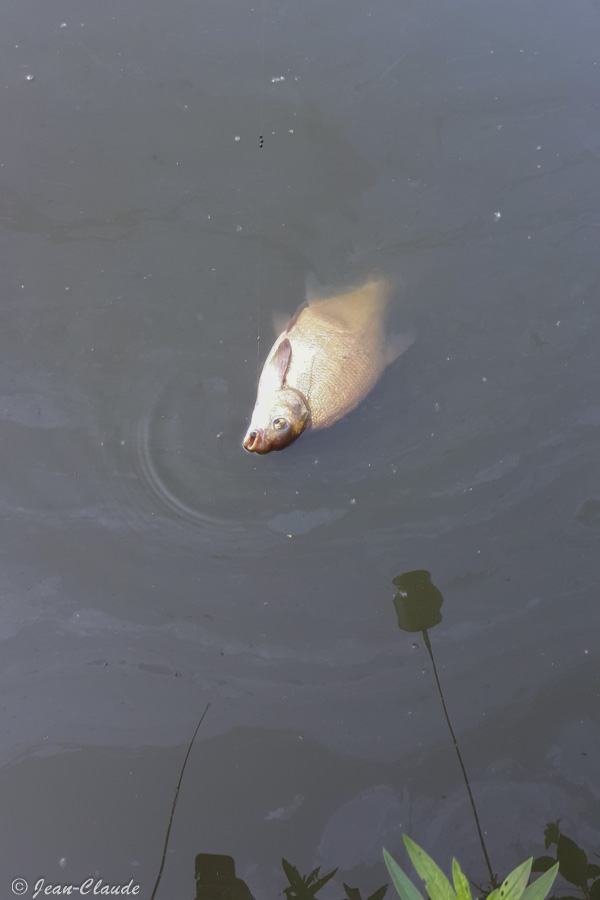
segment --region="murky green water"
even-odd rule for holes
[[[158,897],[192,898],[197,853],[230,854],[256,900],[276,896],[285,886],[281,856],[302,869],[341,867],[322,897],[340,897],[344,880],[367,895],[387,879],[380,853],[384,845],[402,861],[401,833],[408,833],[447,868],[455,853],[472,879],[483,884],[489,877],[471,805],[441,702],[436,673],[469,780],[491,866],[500,874],[543,849],[543,827],[553,819],[591,855],[600,843],[598,590],[600,521],[599,452],[600,7],[593,2],[330,2],[77,2],[5,1],[0,12],[0,430],[1,476],[0,705],[2,709],[0,870],[6,896],[14,879],[73,885],[92,875],[112,884],[139,883],[146,898],[154,886],[180,769],[196,723],[211,703],[186,766]],[[304,437],[284,452],[257,459],[239,446],[254,402],[258,366],[272,344],[271,313],[296,309],[310,274],[331,285],[355,282],[377,271],[394,283],[392,330],[416,329],[417,340],[356,412],[326,433]],[[426,569],[443,599],[440,623],[410,633],[398,627],[394,577]]]

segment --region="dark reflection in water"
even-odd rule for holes
[[[398,618],[398,627],[407,632],[423,632],[425,636],[428,630],[441,623],[442,619],[441,609],[443,602],[442,594],[431,581],[430,573],[425,570],[416,570],[396,576],[393,580],[393,584],[398,588],[398,592],[394,598],[394,604]],[[430,648],[429,640],[427,636],[428,651]]]
[[[236,877],[234,860],[231,856],[201,853],[197,855],[195,861],[195,873],[196,889],[195,900],[253,900],[251,892],[244,881]]]
[[[443,603],[442,594],[431,581],[430,573],[425,570],[416,570],[399,575],[393,579],[393,583],[399,590],[393,601],[398,618],[398,627],[407,632],[421,632],[430,659],[444,714],[456,752],[469,797],[481,846],[490,877],[490,882],[493,887],[497,887],[498,883],[492,869],[473,795],[459,745],[452,726],[444,697],[428,631],[442,622],[441,608]]]

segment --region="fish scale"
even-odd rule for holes
[[[310,306],[300,314],[296,323],[286,335],[292,346],[291,362],[286,377],[286,384],[302,392],[308,401],[311,413],[311,427],[316,430],[330,426],[354,409],[372,388],[380,377],[385,366],[383,336],[365,331],[356,332],[346,331],[332,316],[327,320],[318,309]]]

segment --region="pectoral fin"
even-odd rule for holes
[[[308,273],[305,279],[305,291],[307,302],[309,305],[316,301],[323,298],[324,294],[324,290],[313,273]]]
[[[281,312],[273,311],[272,315],[272,319],[275,330],[277,336],[287,333],[291,330],[296,323],[300,315],[307,307],[307,302],[303,301],[299,306],[291,317]]]
[[[291,344],[288,338],[284,338],[278,346],[270,362],[271,375],[273,379],[277,384],[277,389],[283,388],[285,382],[285,378],[291,361],[291,352],[292,354]]]
[[[290,315],[277,310],[273,310],[271,315],[275,336],[277,337],[287,331],[290,321]]]

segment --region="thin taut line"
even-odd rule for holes
[[[258,189],[259,193],[258,202],[258,253],[257,276],[257,383],[260,375],[260,326],[262,283],[263,209],[263,199],[264,181],[261,163],[259,165]],[[259,150],[263,148],[264,130],[264,94],[266,74],[266,63],[265,59],[266,49],[266,0],[262,2],[262,51],[259,120],[260,133]]]
[[[176,788],[164,844],[162,858],[158,874],[150,900],[154,900],[156,894],[161,880],[164,868],[172,824],[185,769],[196,737],[202,723],[211,704],[207,703],[204,711],[197,725],[187,750],[181,770]]]

